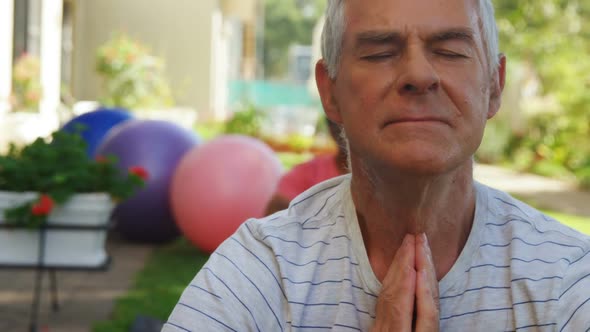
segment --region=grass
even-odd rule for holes
[[[590,235],[590,218],[568,214],[550,210],[539,208],[540,211],[553,218],[570,227],[575,229],[584,234]],[[532,201],[528,200],[520,195],[513,194],[512,196],[524,202],[533,207],[537,205]]]
[[[166,321],[172,309],[177,302],[182,292],[193,278],[208,258],[208,255],[202,253],[193,247],[185,240],[181,239],[169,245],[158,247],[147,262],[143,270],[136,275],[133,287],[127,294],[116,301],[111,320],[95,323],[92,332],[128,332],[137,316],[148,316]]]
[[[541,210],[546,214],[575,229],[585,234],[590,235],[590,218],[572,215],[556,212],[555,211]]]
[[[171,311],[177,302],[182,292],[205,262],[209,256],[200,252],[189,244],[186,240],[182,239],[175,243],[156,249],[144,268],[136,277],[133,288],[123,297],[116,302],[112,320],[96,323],[92,332],[125,332],[129,331],[137,315],[149,316],[166,321]],[[590,218],[571,215],[546,210],[542,211],[579,231],[590,235]]]
[[[200,252],[183,238],[176,242],[156,249],[141,272],[135,277],[134,285],[128,294],[116,301],[113,315],[109,321],[98,322],[94,325],[93,332],[125,332],[129,331],[137,315],[147,316],[166,321],[172,309],[177,302],[182,292],[205,262],[209,256]],[[307,160],[313,156],[306,154],[284,152],[276,154],[286,170],[295,165]],[[205,140],[213,137],[205,135]]]

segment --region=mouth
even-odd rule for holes
[[[424,124],[428,125],[429,124],[442,124],[449,125],[449,123],[443,119],[435,117],[403,117],[389,120],[384,123],[383,128],[391,125],[408,124],[414,124],[419,125]]]

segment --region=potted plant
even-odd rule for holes
[[[123,34],[118,34],[99,48],[96,55],[96,70],[103,78],[105,94],[100,102],[106,106],[125,108],[131,110],[156,107],[169,107],[174,103],[168,81],[165,76],[163,61],[155,56],[151,55],[147,47]]]
[[[45,140],[40,138],[21,148],[12,145],[7,154],[0,157],[0,264],[9,265],[33,265],[39,263],[39,251],[44,251],[43,264],[53,266],[62,266],[95,267],[105,263],[107,257],[104,249],[107,227],[112,209],[117,201],[127,198],[142,186],[147,174],[142,167],[133,167],[124,175],[116,166],[116,157],[102,156],[90,161],[86,154],[86,144],[80,135],[58,131],[52,134],[51,138]],[[45,232],[45,246],[40,248],[40,232]]]
[[[13,67],[12,76],[12,91],[10,99],[11,108],[13,112],[38,112],[38,109],[42,94],[40,75],[40,62],[38,57],[27,53],[24,53],[17,58]]]
[[[123,33],[118,33],[99,47],[96,53],[96,71],[102,79],[103,87],[103,93],[100,103],[107,107],[123,108],[134,112],[139,118],[171,121],[183,127],[191,128],[196,119],[196,110],[189,108],[176,106],[168,79],[166,75],[165,66],[163,59],[152,54],[148,47],[136,40]]]
[[[5,151],[8,145],[6,142],[14,142],[20,144],[25,144],[32,141],[41,132],[48,132],[48,121],[43,121],[39,108],[40,103],[43,95],[40,76],[40,62],[39,57],[28,53],[24,53],[15,60],[12,70],[12,87],[8,102],[10,112],[0,112],[0,152]]]

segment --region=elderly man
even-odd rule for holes
[[[260,220],[250,220],[221,245],[185,291],[163,331],[427,331],[587,331],[590,327],[590,239],[568,228],[506,194],[474,182],[472,175],[472,158],[481,141],[485,123],[499,110],[504,83],[506,59],[499,52],[492,4],[487,0],[329,0],[323,38],[323,59],[316,65],[316,78],[326,115],[341,126],[348,140],[351,174],[323,182],[294,199],[288,209]]]

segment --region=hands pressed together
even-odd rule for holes
[[[426,235],[422,233],[418,235],[407,234],[396,254],[382,283],[382,289],[379,295],[376,308],[376,319],[372,331],[374,332],[397,331],[404,332],[408,331],[427,332],[439,331],[439,304],[438,283],[431,252]]]

